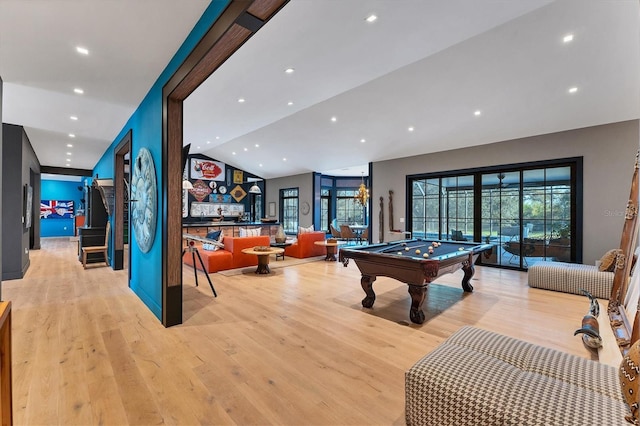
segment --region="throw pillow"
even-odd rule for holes
[[[622,252],[620,249],[611,249],[604,254],[600,260],[599,271],[608,271],[610,272],[614,270],[616,261],[618,254]]]
[[[239,235],[240,237],[251,236],[260,236],[261,234],[261,228],[248,229],[244,228],[239,228]]]
[[[640,368],[640,340],[637,340],[631,347],[626,355],[621,362],[619,370],[619,378],[624,401],[632,413],[624,417],[630,424],[638,425],[639,413],[638,397],[640,376],[639,372]]]
[[[308,227],[301,227],[299,226],[298,230],[298,234],[300,234],[314,232],[314,226],[313,224]]]
[[[219,240],[221,233],[222,235],[222,230],[217,230],[219,231],[214,231],[207,233],[206,238],[209,239],[217,241]]]

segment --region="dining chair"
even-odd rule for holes
[[[341,239],[342,238],[341,233],[338,229],[337,230],[331,222],[330,224],[330,229],[332,237],[333,238]]]
[[[353,231],[348,225],[340,225],[340,231],[342,239],[348,241],[357,239],[357,236]]]

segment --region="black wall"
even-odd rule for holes
[[[27,136],[22,126],[3,123],[2,128],[2,224],[2,280],[22,278],[29,267],[29,249],[40,247],[40,230],[39,211],[40,189],[40,165]],[[33,199],[31,215],[31,228],[24,228],[24,184],[29,184],[33,189]]]
[[[3,154],[2,156],[3,138],[3,133],[4,132],[0,131],[0,188],[2,188],[3,179],[2,178],[2,162]],[[3,82],[0,76],[0,123],[2,123],[2,115],[3,93]],[[3,223],[2,208],[2,198],[0,195],[0,223]],[[2,244],[0,244],[0,267],[2,264]],[[2,286],[0,281],[0,300],[3,300],[1,290]],[[0,241],[2,241],[2,230],[0,226]],[[2,192],[0,189],[0,193]]]

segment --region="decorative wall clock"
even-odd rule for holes
[[[305,215],[309,214],[310,210],[310,206],[308,202],[303,202],[301,206],[301,211],[303,215]]]
[[[157,217],[157,190],[156,173],[153,159],[150,151],[146,148],[141,148],[135,160],[131,182],[131,219],[137,243],[140,249],[143,253],[147,253],[151,248],[154,242]]]

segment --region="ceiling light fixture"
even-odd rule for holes
[[[219,140],[221,138],[218,136],[216,136],[216,140]]]
[[[576,93],[578,90],[578,88],[576,87],[572,87],[567,91],[570,93]]]
[[[411,132],[413,132],[415,130],[413,126],[409,126],[411,127],[408,127],[408,131]]]
[[[263,163],[262,165],[260,162],[259,167],[263,167]]]
[[[283,161],[287,161],[287,159],[285,158],[283,158]]]
[[[238,101],[240,103],[244,103],[245,101],[245,99],[243,98],[239,98]]]
[[[67,152],[66,154],[67,156],[71,156],[73,154],[71,152]]]
[[[83,94],[84,92],[84,90],[80,88],[74,88],[74,93],[79,94]]]
[[[73,116],[73,115],[69,117],[71,120],[77,121],[78,119],[78,117],[77,116]]]
[[[86,48],[79,46],[77,46],[76,49],[77,52],[83,55],[87,55],[89,54],[89,50]]]
[[[361,143],[365,143],[366,141],[364,138],[360,140]]]
[[[75,138],[76,136],[75,134],[71,133],[70,133],[67,135],[71,138]]]
[[[245,147],[243,150],[246,152],[248,151],[248,148]]]
[[[73,146],[74,145],[70,144],[65,145],[70,148],[73,147]]]
[[[367,22],[372,23],[376,21],[377,20],[377,16],[375,14],[371,14],[366,18],[365,19]]]
[[[294,102],[290,101],[286,104],[289,106],[293,105],[293,103]]]
[[[259,186],[254,181],[254,183],[250,188],[248,192],[251,194],[261,194],[262,192]]]
[[[476,110],[474,113],[475,116],[479,116],[481,115],[481,111],[480,110]]]
[[[284,73],[291,74],[296,70],[293,68],[288,68],[284,71],[286,72]]]
[[[259,148],[260,145],[259,144],[255,144],[255,147],[258,148]]]
[[[206,144],[210,144],[212,142],[210,141],[206,141]]]
[[[332,118],[331,116],[331,121],[334,122],[338,121],[337,120],[337,117],[333,116]]]
[[[574,37],[573,34],[568,34],[563,37],[563,42],[566,43],[570,42],[572,41]]]
[[[235,150],[233,153],[232,151],[232,155],[236,155],[236,154]]]
[[[364,172],[362,172],[361,184],[360,185],[357,193],[354,197],[356,201],[357,201],[363,206],[367,205],[367,201],[369,198],[369,191],[364,183]]]

